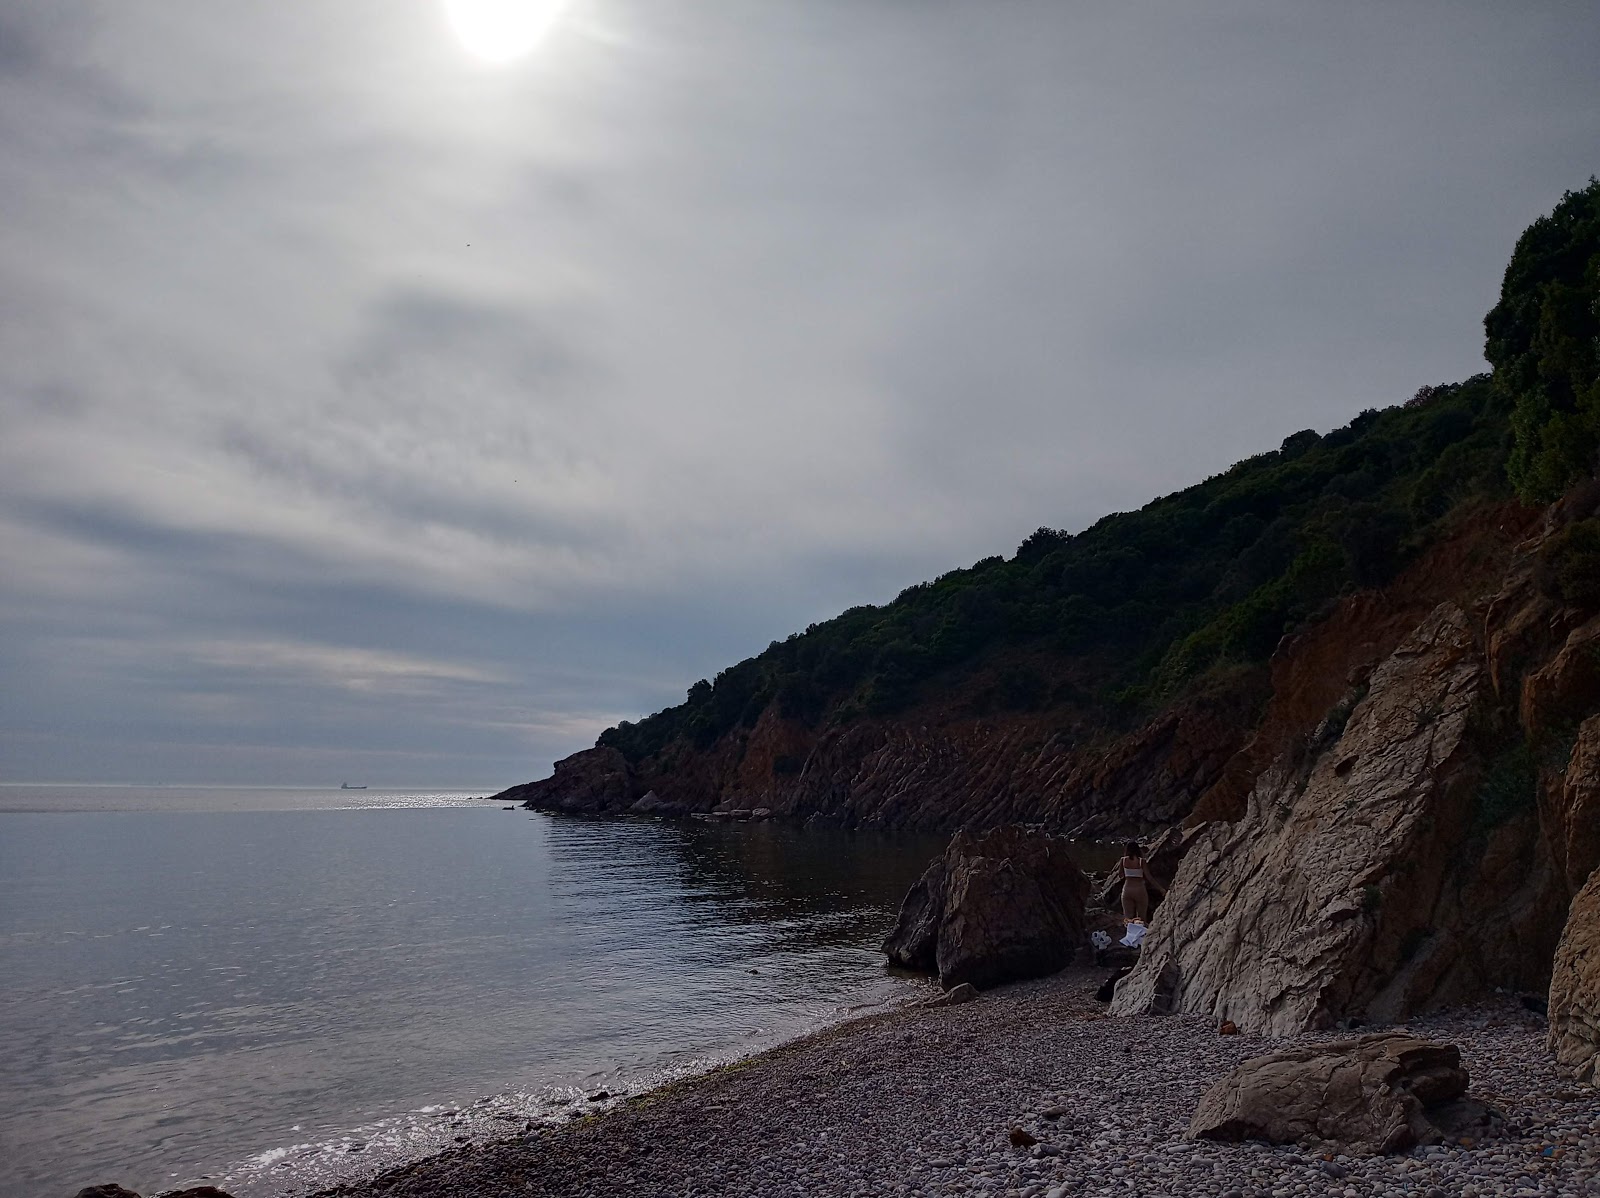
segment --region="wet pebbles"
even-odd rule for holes
[[[1075,970],[954,1007],[910,1008],[848,1024],[707,1075],[629,1100],[609,1112],[510,1140],[453,1150],[326,1193],[351,1198],[518,1198],[523,1195],[800,1195],[836,1198],[963,1194],[973,1198],[1066,1198],[1070,1195],[1128,1195],[1143,1198],[1293,1198],[1298,1195],[1421,1198],[1545,1195],[1600,1196],[1600,1092],[1560,1077],[1543,1048],[1543,1022],[1511,1002],[1410,1022],[1410,1030],[1458,1044],[1472,1079],[1472,1093],[1502,1108],[1513,1125],[1508,1135],[1478,1144],[1434,1147],[1393,1158],[1328,1157],[1301,1149],[1186,1142],[1181,1135],[1203,1090],[1243,1059],[1286,1045],[1245,1035],[1220,1036],[1208,1022],[1185,1018],[1109,1019],[1092,997],[1102,975]]]

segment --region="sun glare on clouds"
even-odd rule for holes
[[[531,52],[542,42],[567,9],[570,0],[444,0],[445,11],[451,26],[462,44],[469,52],[489,62],[505,63]]]

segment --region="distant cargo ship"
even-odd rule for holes
[[[341,782],[341,790],[364,790],[368,788],[366,784],[360,785],[353,785],[346,782]]]

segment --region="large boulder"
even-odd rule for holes
[[[1549,994],[1549,1021],[1548,1044],[1558,1061],[1585,1081],[1600,1081],[1600,869],[1596,869],[1571,903],[1564,932],[1557,948]]]
[[[1541,989],[1559,919],[1547,901],[1557,892],[1552,868],[1527,868],[1539,835],[1531,810],[1489,835],[1480,858],[1461,853],[1476,820],[1474,803],[1484,768],[1470,722],[1488,688],[1475,623],[1460,607],[1444,603],[1373,671],[1367,692],[1307,761],[1285,760],[1258,778],[1239,821],[1206,825],[1190,848],[1144,942],[1139,967],[1118,986],[1111,1010],[1118,1014],[1146,1013],[1162,1002],[1170,985],[1176,1009],[1278,1036],[1327,1027],[1353,1014],[1384,1022],[1434,1004],[1458,1000],[1493,984]]]
[[[923,971],[936,970],[946,990],[967,982],[980,988],[1054,973],[1070,963],[1085,937],[1084,908],[1089,882],[1069,855],[1068,840],[1013,825],[975,834],[962,831],[954,837],[942,860],[934,864],[908,893],[896,926],[882,947],[893,964]]]
[[[1397,1033],[1386,1033],[1278,1052],[1247,1060],[1205,1094],[1190,1123],[1186,1137],[1228,1141],[1255,1139],[1275,1144],[1304,1143],[1362,1153],[1398,1152],[1466,1130],[1492,1127],[1496,1116],[1485,1107],[1462,1101],[1469,1079],[1456,1048]]]

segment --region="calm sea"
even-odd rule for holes
[[[587,822],[506,810],[463,792],[0,786],[0,1161],[0,1196],[68,1195],[84,1185],[113,1179],[147,1194],[204,1179],[240,1195],[274,1195],[322,1185],[472,1138],[483,1139],[570,1117],[599,1089],[628,1093],[924,990],[928,983],[887,975],[876,948],[905,889],[943,844],[935,841],[758,824]]]

